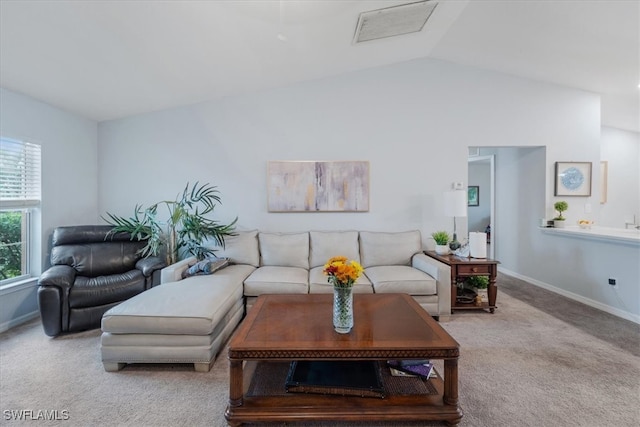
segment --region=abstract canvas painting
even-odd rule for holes
[[[268,165],[268,211],[273,212],[367,212],[369,208],[369,162],[363,161],[270,161]]]

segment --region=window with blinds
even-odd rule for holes
[[[35,206],[39,205],[41,197],[41,147],[36,144],[4,138],[0,139],[0,208],[14,208]]]
[[[31,230],[33,225],[31,211],[39,207],[41,196],[41,147],[36,144],[1,137],[0,142],[0,286],[16,283],[21,280],[30,277],[30,256],[33,243]]]

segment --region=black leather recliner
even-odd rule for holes
[[[142,258],[137,252],[147,243],[132,240],[127,232],[108,235],[113,226],[87,225],[61,227],[55,228],[52,237],[51,266],[40,277],[38,283],[38,302],[45,334],[55,336],[65,332],[71,332],[99,328],[103,314],[113,306],[160,283],[160,270],[166,266],[165,262],[159,257]]]

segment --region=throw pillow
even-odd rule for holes
[[[182,274],[183,279],[193,276],[198,275],[205,275],[212,274],[224,268],[230,264],[228,258],[208,258],[198,262],[189,268],[185,270]]]

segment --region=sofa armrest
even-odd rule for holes
[[[50,286],[54,286],[60,289],[64,295],[67,295],[70,289],[74,284],[77,272],[73,267],[66,265],[54,265],[42,273],[38,280],[38,285],[43,287]]]
[[[166,263],[159,257],[151,256],[152,257],[143,258],[137,261],[136,266],[135,264],[136,269],[140,269],[145,277],[150,277],[154,271],[159,270],[166,267]]]
[[[190,257],[170,265],[166,267],[161,270],[161,277],[160,282],[161,284],[178,281],[182,280],[182,273],[195,263],[197,261],[196,257]]]
[[[422,253],[417,253],[412,258],[412,266],[432,276],[436,281],[438,300],[438,316],[448,317],[451,313],[451,267]]]

